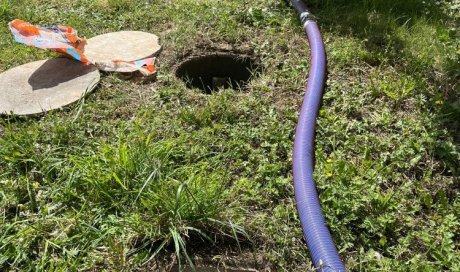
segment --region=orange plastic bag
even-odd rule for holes
[[[133,68],[141,72],[143,75],[148,76],[154,74],[156,70],[154,63],[156,58],[147,58],[134,61],[114,60],[109,62],[99,63],[93,61],[87,58],[84,54],[83,48],[86,43],[86,39],[81,38],[77,36],[77,32],[73,28],[65,26],[59,26],[45,27],[37,26],[21,20],[17,19],[9,23],[9,27],[17,42],[30,46],[54,51],[75,59],[84,63],[93,64],[106,71],[113,71],[122,72],[131,71]]]

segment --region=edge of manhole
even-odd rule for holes
[[[197,50],[197,52],[189,52],[185,54],[178,58],[176,64],[172,68],[172,72],[177,79],[184,81],[183,77],[180,73],[183,66],[192,61],[196,59],[199,61],[199,59],[204,59],[208,58],[217,57],[228,58],[236,60],[241,60],[242,65],[249,64],[251,71],[257,73],[261,71],[262,67],[260,59],[256,55],[251,52],[247,50],[243,51],[235,50],[211,50],[208,52],[200,50]],[[203,87],[202,91],[207,94],[210,94],[214,91],[207,91]],[[252,80],[252,76],[245,81],[249,82]]]

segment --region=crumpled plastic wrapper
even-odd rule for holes
[[[96,62],[86,57],[83,50],[86,43],[86,39],[78,37],[76,32],[73,28],[65,26],[61,26],[43,27],[31,24],[21,20],[16,19],[9,23],[9,28],[14,36],[16,41],[23,44],[34,47],[51,50],[65,55],[81,62],[95,65],[100,69],[105,71],[124,72],[131,72],[133,68],[139,71],[145,76],[149,76],[156,73],[156,68],[154,64],[156,58],[147,58],[134,61],[115,60],[104,62]]]

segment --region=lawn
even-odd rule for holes
[[[16,18],[46,26],[58,24],[73,26],[83,38],[120,30],[140,30],[158,34],[164,49],[160,56],[157,81],[147,82],[124,79],[114,74],[103,74],[99,87],[92,93],[71,106],[35,117],[0,117],[0,271],[140,271],[165,269],[173,264],[223,267],[239,266],[265,271],[307,271],[313,268],[302,234],[294,200],[291,159],[295,127],[309,67],[308,43],[294,10],[282,0],[156,0],[131,1],[127,0],[0,0],[0,72],[31,61],[52,57],[56,54],[14,43],[6,23]],[[314,0],[306,2],[318,19],[328,54],[328,78],[317,130],[315,176],[325,217],[343,259],[350,271],[460,271],[460,2],[456,0]],[[245,90],[225,89],[209,94],[188,87],[174,75],[175,68],[186,57],[211,52],[245,53],[257,59],[262,67]]]

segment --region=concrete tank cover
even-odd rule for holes
[[[104,34],[88,39],[83,51],[84,53],[92,62],[97,63],[109,62],[115,60],[134,61],[158,55],[161,50],[158,36],[153,34],[139,31],[122,31],[118,32],[115,32]]]
[[[13,68],[0,74],[0,114],[30,115],[45,112],[53,109],[57,109],[72,103],[78,100],[95,88],[100,79],[100,74],[97,68],[92,65],[87,65],[72,59],[62,58],[55,59],[36,61]]]

